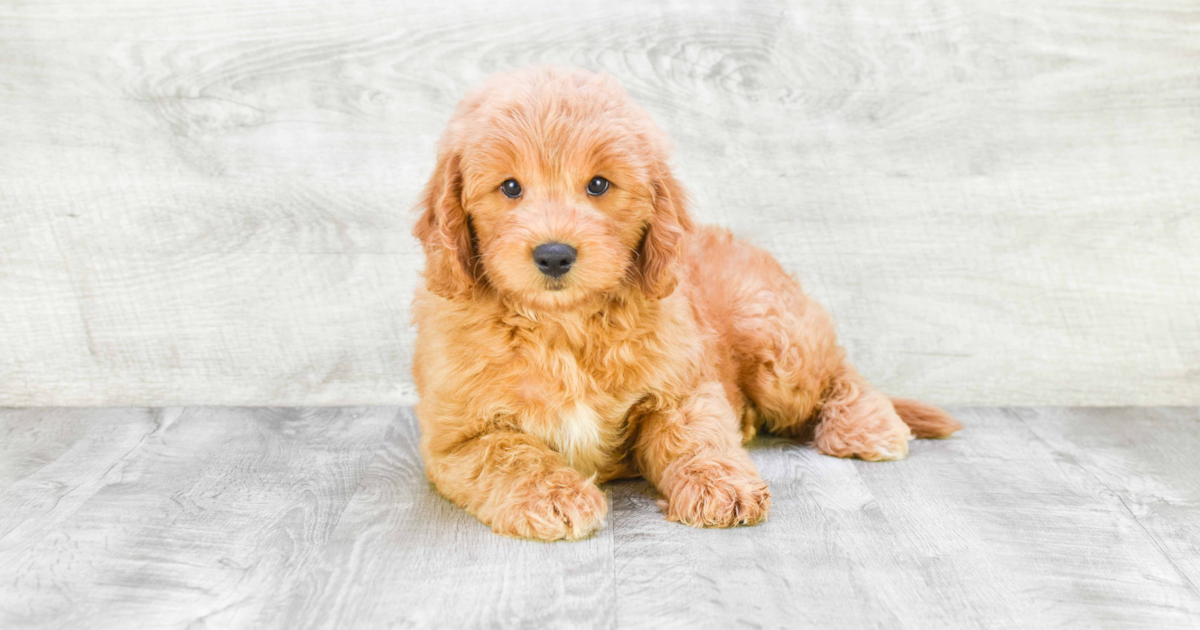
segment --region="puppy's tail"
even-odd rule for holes
[[[898,415],[908,425],[915,437],[920,438],[946,438],[962,428],[962,424],[943,410],[932,405],[911,399],[893,398],[891,401]]]

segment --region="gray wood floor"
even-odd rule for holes
[[[760,527],[724,531],[694,530],[662,520],[652,491],[643,481],[611,484],[611,522],[595,538],[577,543],[533,543],[499,537],[437,495],[423,477],[413,416],[408,408],[257,409],[200,407],[160,409],[0,409],[0,628],[689,627],[1198,627],[1200,611],[1200,409],[958,409],[967,429],[950,441],[916,441],[909,461],[876,464],[823,457],[806,447],[769,439],[756,444],[752,453],[775,496],[771,520]]]

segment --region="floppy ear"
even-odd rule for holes
[[[639,282],[644,294],[651,299],[661,299],[671,295],[678,281],[676,266],[683,253],[683,237],[692,231],[693,224],[687,209],[687,194],[664,163],[659,165],[658,172],[653,179],[653,201],[654,211],[647,228],[639,252]]]
[[[468,218],[462,204],[462,180],[459,155],[452,151],[439,151],[438,163],[421,196],[418,206],[422,213],[413,230],[414,236],[421,241],[426,257],[425,280],[429,290],[448,299],[463,295],[470,291],[476,280],[474,272],[474,250]]]

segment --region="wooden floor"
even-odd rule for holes
[[[958,409],[967,429],[948,441],[917,441],[907,462],[869,463],[823,457],[807,447],[767,438],[754,446],[753,455],[774,494],[773,513],[765,525],[734,530],[696,530],[662,520],[653,491],[642,481],[608,485],[613,514],[606,528],[587,542],[546,544],[501,538],[443,499],[427,484],[417,452],[415,423],[409,408],[253,409],[200,407],[163,409],[48,409],[0,411],[0,628],[320,628],[813,627],[1198,627],[1200,618],[1200,409]]]

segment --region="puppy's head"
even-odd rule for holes
[[[465,98],[455,112],[439,146],[437,166],[420,199],[421,216],[414,231],[428,256],[425,275],[429,290],[455,300],[471,296],[476,286],[487,286],[526,308],[561,309],[630,286],[656,300],[672,293],[676,283],[674,266],[681,254],[683,235],[691,228],[684,191],[668,171],[669,145],[644,111],[632,102],[612,77],[581,71],[538,69],[497,76]]]

